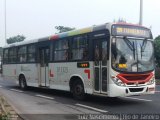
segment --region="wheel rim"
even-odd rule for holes
[[[75,94],[77,95],[81,95],[83,92],[83,88],[79,83],[75,88]]]

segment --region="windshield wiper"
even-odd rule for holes
[[[146,47],[147,41],[148,40],[144,39],[142,44],[140,45],[141,49],[141,60],[142,58],[142,54],[144,51]]]
[[[129,41],[125,36],[124,39],[124,40],[127,45],[130,49],[132,52],[133,50],[134,61],[135,59],[135,44],[133,40],[133,42]]]

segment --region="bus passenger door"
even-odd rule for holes
[[[108,52],[107,48],[108,49],[107,45],[108,46],[107,40],[103,39],[97,39],[95,40],[94,41],[94,79],[95,77],[94,84],[94,91],[98,93],[107,93],[107,82],[108,84],[107,77],[108,72],[107,69],[107,53],[108,55],[107,50]]]
[[[43,48],[40,48],[39,50],[40,64],[40,85],[43,86],[49,86],[49,70],[48,66],[49,60],[49,48],[47,47]]]

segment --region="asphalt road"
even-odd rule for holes
[[[14,82],[9,80],[5,81],[1,78],[0,79],[0,94],[2,94],[6,97],[8,101],[13,107],[17,112],[19,114],[26,120],[68,120],[72,119],[73,120],[77,119],[82,120],[90,119],[94,120],[101,119],[109,119],[107,120],[114,119],[127,120],[134,119],[134,120],[138,119],[142,119],[146,120],[149,119],[151,120],[160,119],[160,86],[156,86],[156,93],[153,95],[134,96],[130,97],[109,98],[107,97],[87,96],[87,99],[85,101],[81,101],[75,100],[73,99],[71,94],[67,92],[54,90],[42,89],[31,87],[26,91],[22,91]]]

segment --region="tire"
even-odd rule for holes
[[[74,98],[78,100],[84,100],[85,99],[85,95],[83,83],[82,82],[78,80],[79,81],[75,81],[72,87],[72,93]]]
[[[21,89],[26,90],[27,89],[27,85],[26,80],[24,76],[20,76],[19,81],[19,85]]]

